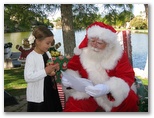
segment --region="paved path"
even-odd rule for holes
[[[24,95],[20,95],[22,96],[17,96],[15,97],[17,101],[19,104],[9,106],[5,106],[4,108],[4,112],[27,112],[27,105],[26,96]]]
[[[4,112],[27,112],[27,106],[26,95],[23,95],[19,96],[15,96],[16,99],[19,104],[8,106],[4,107]],[[64,94],[62,90],[62,86],[59,84],[57,84],[59,94],[62,106],[64,109],[64,103],[65,105],[64,100],[65,102],[64,95]]]

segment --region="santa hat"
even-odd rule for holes
[[[82,48],[84,48],[88,46],[88,40],[89,40],[94,37],[99,38],[99,40],[101,40],[106,41],[104,42],[111,44],[109,43],[113,43],[115,42],[117,38],[117,34],[115,29],[111,26],[103,23],[104,22],[95,22],[93,23],[87,27],[86,31],[86,35],[85,37],[79,46],[80,47],[76,47],[74,50],[74,54],[79,55],[81,54],[82,50]]]

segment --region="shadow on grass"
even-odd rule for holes
[[[21,88],[23,89],[6,89],[4,90],[10,94],[10,95],[15,96],[26,95],[26,88]]]
[[[4,72],[4,80],[8,80],[12,81],[14,79],[15,80],[20,79],[24,79],[24,68],[22,67],[18,67],[20,68],[5,69]]]
[[[27,85],[24,79],[24,68],[22,67],[17,67],[19,68],[5,69],[4,72],[4,90],[13,96],[24,95],[26,94],[26,85]]]

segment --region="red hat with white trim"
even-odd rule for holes
[[[103,23],[104,22],[95,22],[93,23],[87,27],[86,31],[86,35],[85,37],[79,46],[79,47],[74,49],[74,53],[77,55],[80,55],[82,51],[81,49],[87,47],[88,45],[88,40],[90,40],[92,38],[99,38],[99,40],[102,40],[106,42],[107,43],[113,43],[115,42],[117,38],[117,34],[115,29],[111,26]]]

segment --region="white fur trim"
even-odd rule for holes
[[[74,90],[76,92],[71,92],[73,93],[69,95],[71,96],[75,99],[78,100],[83,99],[87,99],[91,96],[83,92],[79,92]]]
[[[93,26],[87,30],[88,38],[89,39],[93,37],[97,37],[101,40],[103,40],[108,43],[114,42],[117,38],[117,34],[108,29],[100,27],[101,26],[94,25],[96,26]]]
[[[112,108],[117,106],[121,104],[123,101],[128,95],[130,89],[129,88],[128,84],[121,79],[116,77],[111,77],[109,81],[105,82],[105,84],[109,86],[111,93],[115,99],[115,101],[111,101],[106,97],[108,96],[103,96],[96,98],[94,98],[99,106],[101,106],[104,110],[108,112],[111,111]]]
[[[74,54],[76,55],[80,55],[82,53],[82,49],[80,49],[77,47],[75,47],[74,50]]]
[[[117,107],[119,105],[125,100],[128,95],[128,94],[130,90],[129,86],[125,81],[120,78],[116,77],[111,77],[109,81],[105,82],[105,84],[109,86],[110,90],[111,93],[115,100],[113,103],[113,106]]]
[[[103,97],[94,98],[99,106],[101,106],[104,110],[108,112],[109,110],[110,112],[113,106],[113,102],[108,100],[107,96],[101,96]]]

